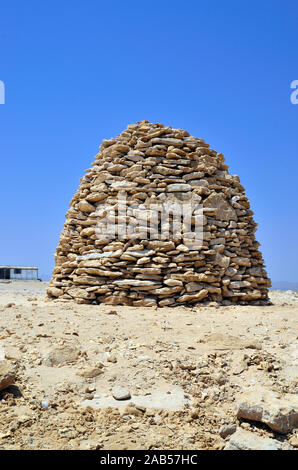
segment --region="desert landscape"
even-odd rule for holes
[[[297,398],[298,352],[297,347],[298,291],[269,291],[271,305],[234,305],[198,304],[191,307],[144,307],[78,304],[68,300],[49,300],[46,296],[47,282],[7,281],[0,284],[0,449],[199,449],[211,450],[252,449],[294,450],[298,445],[298,436],[295,430],[298,418]]]

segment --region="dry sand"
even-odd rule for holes
[[[242,396],[260,389],[275,391],[280,395],[296,393],[298,365],[297,331],[298,315],[298,292],[271,291],[272,306],[249,306],[153,308],[113,307],[106,305],[78,305],[72,302],[50,301],[45,298],[46,282],[18,282],[0,283],[0,359],[18,367],[15,384],[0,392],[0,449],[223,449],[227,442],[218,435],[222,425],[235,423],[260,436],[267,436],[286,443],[293,439],[293,434],[280,436],[265,425],[254,422],[244,423],[236,419],[237,407]],[[127,389],[133,397],[129,400],[118,401],[113,398],[112,391],[115,386]]]

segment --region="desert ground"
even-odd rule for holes
[[[100,305],[80,305],[70,301],[48,300],[45,295],[47,283],[14,281],[0,283],[0,384],[5,372],[12,377],[11,384],[0,391],[0,449],[215,449],[269,448],[285,450],[298,448],[298,435],[294,429],[297,424],[298,324],[298,291],[270,291],[271,306],[209,306],[149,308]]]

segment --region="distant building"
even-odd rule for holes
[[[33,267],[11,266],[0,266],[0,280],[38,280],[38,267]]]

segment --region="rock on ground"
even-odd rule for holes
[[[275,396],[277,395],[272,392],[267,391],[260,394],[252,392],[246,401],[240,403],[237,414],[237,418],[242,418],[261,422],[267,425],[273,430],[280,433],[287,433],[298,426],[298,397],[294,395],[287,395],[281,399]]]
[[[16,374],[15,368],[6,362],[1,362],[0,365],[0,391],[3,390],[8,387],[14,382]]]
[[[280,442],[270,438],[261,437],[251,432],[238,428],[235,434],[232,435],[229,442],[225,447],[224,450],[281,450],[282,446]]]
[[[231,425],[225,425],[220,429],[219,434],[224,439],[231,435],[235,433],[237,429],[237,425],[235,424]]]
[[[67,363],[71,363],[75,362],[78,358],[80,354],[80,352],[75,346],[67,345],[63,345],[65,346],[58,347],[54,347],[50,352],[44,361],[45,365],[50,366],[57,366],[62,365]]]
[[[113,397],[117,400],[125,400],[130,398],[131,396],[130,391],[127,389],[123,387],[119,386],[115,386],[112,391],[112,393]]]

